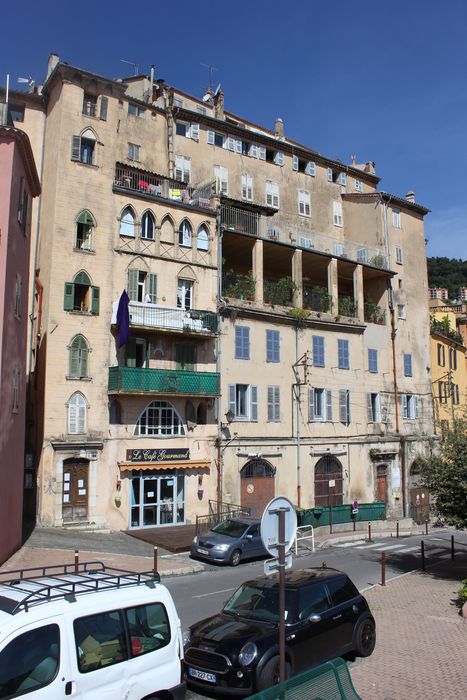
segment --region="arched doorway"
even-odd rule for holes
[[[343,488],[342,465],[339,460],[332,456],[325,456],[318,461],[315,467],[315,479],[314,483],[315,493],[315,507],[323,507],[339,505],[343,504]],[[334,480],[334,485],[331,484]]]
[[[263,459],[251,459],[244,465],[240,472],[241,480],[241,503],[242,507],[249,508],[253,517],[261,517],[265,507],[275,494],[275,485],[274,481],[275,469],[270,463]]]
[[[88,483],[89,461],[85,459],[78,459],[68,459],[64,461],[63,466],[62,510],[62,517],[64,522],[85,521],[88,519]]]

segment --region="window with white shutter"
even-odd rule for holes
[[[182,221],[179,230],[179,245],[182,247],[192,247],[192,226],[186,219]]]
[[[292,159],[292,165],[293,171],[298,171],[299,169],[299,161],[298,156],[294,155]]]
[[[266,148],[262,146],[258,146],[258,158],[261,160],[266,160]]]
[[[332,422],[332,391],[327,389],[314,387],[309,390],[309,422],[318,421],[323,421]]]
[[[254,422],[258,421],[258,387],[255,385],[239,384],[232,384],[228,386],[229,409],[234,416],[236,420],[252,421]]]
[[[67,432],[70,434],[85,434],[87,430],[87,403],[85,397],[79,392],[77,392],[70,397],[67,406],[68,411]]]
[[[361,193],[363,190],[363,184],[361,180],[357,179],[355,181],[355,189],[356,191]]]
[[[285,162],[285,155],[282,151],[277,151],[274,156],[274,163],[280,166],[284,166]]]
[[[267,418],[268,422],[280,422],[280,386],[267,386]]]
[[[341,202],[335,201],[333,201],[333,221],[335,226],[342,227],[343,225],[342,205]]]
[[[242,198],[246,200],[253,200],[252,185],[253,180],[251,176],[247,174],[243,174],[241,177],[242,194]]]
[[[310,176],[314,177],[316,173],[316,169],[315,162],[313,161],[308,161],[305,167],[305,173]]]
[[[401,228],[401,214],[400,210],[393,210],[392,215],[393,227],[399,229]]]
[[[345,425],[349,425],[351,420],[350,401],[350,390],[339,390],[339,419],[341,423]]]
[[[216,165],[214,168],[214,177],[216,178],[218,185],[218,190],[221,194],[228,195],[228,169],[222,166]]]
[[[303,190],[298,190],[298,211],[300,215],[309,217],[311,213],[310,192]]]
[[[267,180],[266,183],[266,204],[275,208],[279,208],[279,188],[278,183],[273,181]]]
[[[190,182],[191,178],[191,159],[192,158],[180,155],[175,155],[175,179],[184,182]]]
[[[381,422],[381,402],[379,393],[368,393],[367,396],[367,419],[369,423],[374,422],[378,423]]]
[[[400,245],[396,245],[395,247],[396,263],[402,265],[403,263],[403,251],[401,246]]]
[[[120,218],[120,225],[119,236],[128,236],[135,237],[135,216],[133,211],[131,207],[126,207],[123,211]]]

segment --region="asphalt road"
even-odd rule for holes
[[[302,550],[293,559],[293,569],[320,566],[324,561],[329,566],[345,571],[361,591],[381,582],[381,554],[384,550],[386,557],[386,581],[415,569],[421,569],[421,539],[425,544],[425,563],[428,568],[439,556],[450,557],[451,535],[454,534],[457,546],[465,550],[467,546],[467,533],[460,533],[444,529],[439,531],[431,531],[428,536],[422,534],[398,538],[392,537],[374,540],[371,544],[365,539],[349,542],[342,542],[330,547],[311,553]],[[194,622],[217,612],[238,586],[244,581],[263,574],[263,560],[241,563],[237,568],[206,564],[203,572],[181,577],[170,577],[163,581],[170,588],[182,621],[182,626],[184,630]],[[188,700],[208,697],[189,691]]]

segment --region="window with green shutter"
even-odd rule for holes
[[[192,343],[181,343],[175,345],[176,363],[176,368],[180,370],[193,371],[195,370],[196,360],[196,346]]]
[[[91,289],[91,312],[94,316],[99,314],[100,294],[100,288],[98,287],[92,286]]]
[[[66,281],[64,291],[64,310],[72,311],[74,307],[74,284]]]
[[[73,339],[69,347],[69,376],[75,378],[81,379],[82,378],[88,377],[88,363],[89,347],[84,337],[80,335],[76,335]]]

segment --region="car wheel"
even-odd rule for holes
[[[274,656],[267,662],[261,671],[257,679],[257,689],[260,691],[264,690],[274,685],[277,685],[280,681],[279,656]],[[291,667],[290,663],[286,661],[285,664],[285,679],[289,678],[291,674]]]
[[[355,635],[355,648],[358,655],[364,657],[370,656],[375,648],[376,640],[376,632],[375,625],[371,619],[365,619],[358,624]]]
[[[232,552],[230,559],[230,564],[233,566],[238,566],[241,560],[241,554],[240,550],[236,549]]]

